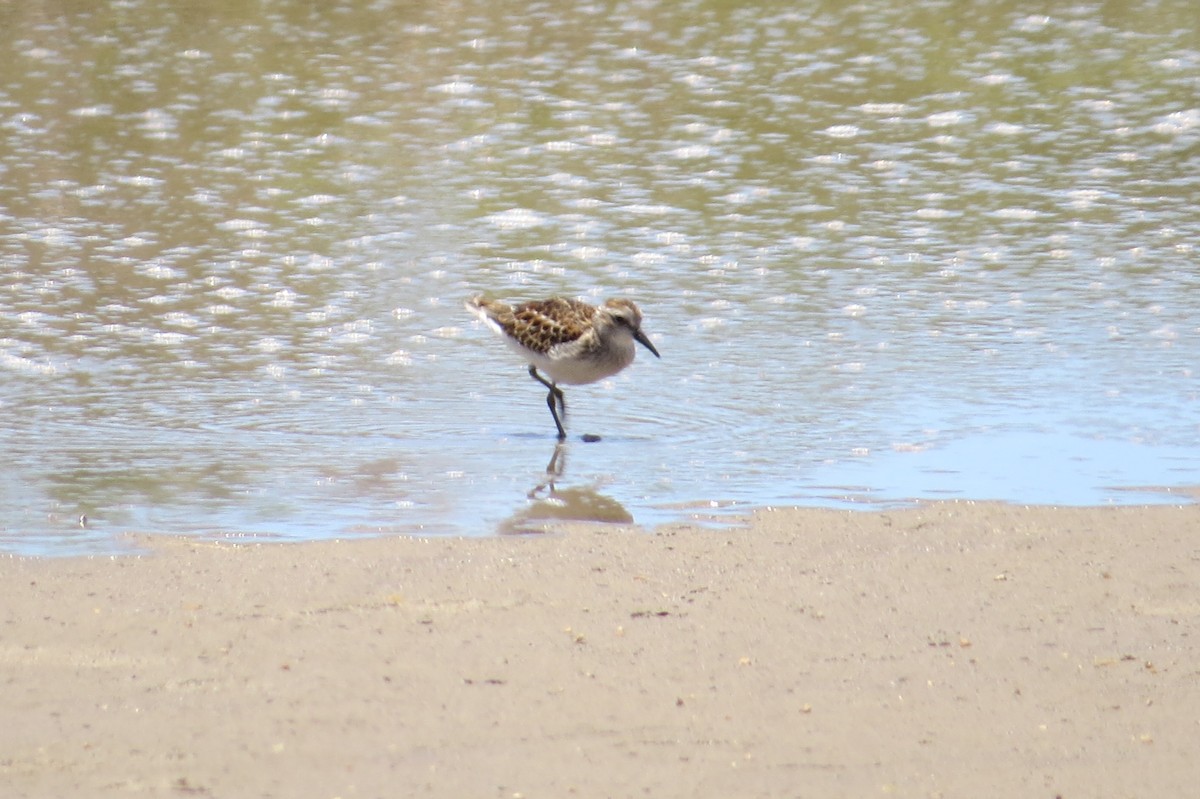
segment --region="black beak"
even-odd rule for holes
[[[657,357],[662,358],[647,336],[640,329],[633,332],[634,339],[645,347]]]

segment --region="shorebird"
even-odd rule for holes
[[[627,299],[609,299],[597,307],[578,300],[556,297],[528,302],[514,306],[481,297],[474,297],[466,302],[466,307],[501,337],[509,347],[529,363],[529,375],[548,389],[547,404],[552,414],[560,440],[567,438],[563,423],[566,412],[564,395],[558,384],[578,385],[591,383],[612,376],[631,364],[635,356],[634,342],[641,344],[657,357],[661,357],[655,347],[641,330],[642,315],[635,303]],[[539,369],[548,376],[548,380],[539,373]]]

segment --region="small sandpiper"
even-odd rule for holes
[[[642,315],[635,303],[627,299],[608,299],[599,308],[578,300],[557,297],[529,302],[514,306],[481,297],[474,297],[466,302],[466,307],[504,339],[511,349],[529,363],[529,374],[548,389],[547,402],[555,422],[560,440],[567,438],[563,423],[566,412],[564,395],[558,384],[578,385],[592,383],[616,374],[633,362],[635,355],[634,342],[640,343],[657,357],[661,357],[655,347],[641,330]],[[596,436],[585,436],[585,440],[596,440]],[[549,380],[538,373],[539,369],[548,376]]]

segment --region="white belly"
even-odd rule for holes
[[[601,380],[616,374],[633,362],[635,355],[635,349],[632,337],[624,337],[609,342],[601,351],[594,353],[583,353],[563,347],[556,348],[546,355],[538,355],[510,341],[510,347],[556,384],[574,385],[587,384]]]

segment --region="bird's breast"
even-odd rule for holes
[[[618,339],[605,342],[603,346],[582,346],[556,348],[550,352],[549,362],[542,365],[543,369],[554,382],[572,385],[587,384],[613,376],[631,364],[635,356],[635,348],[631,336],[625,340]]]

